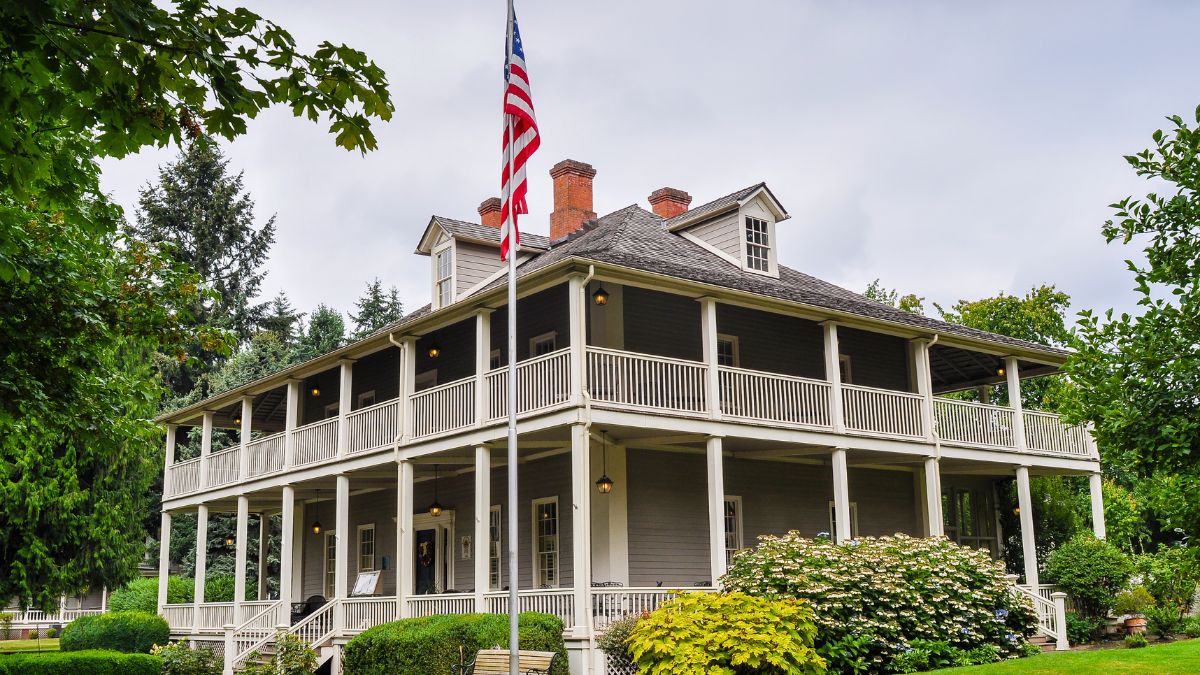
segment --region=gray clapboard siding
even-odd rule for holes
[[[461,294],[472,288],[498,271],[503,265],[499,257],[499,248],[491,247],[457,240],[455,244],[456,280],[456,293]]]
[[[741,368],[820,379],[824,379],[824,347],[822,328],[814,321],[737,306],[717,303],[717,333],[736,336],[738,340],[739,364]]]
[[[400,364],[400,353],[398,348],[390,347],[364,357],[354,364],[352,376],[352,409],[359,409],[358,399],[360,394],[374,390],[376,404],[399,396]]]
[[[529,358],[529,339],[550,332],[556,333],[556,346],[559,350],[570,345],[570,328],[568,312],[568,284],[561,284],[518,300],[517,361]],[[491,316],[491,348],[500,350],[501,365],[507,364],[507,306],[496,309]]]
[[[700,304],[696,300],[683,296],[655,291],[627,285],[623,292],[623,314],[625,338],[625,349],[634,352],[698,361],[702,359],[701,322]]]
[[[839,349],[841,354],[849,355],[851,360],[852,384],[901,391],[911,391],[909,354],[906,340],[899,337],[840,326],[838,330]]]
[[[739,214],[736,212],[690,227],[686,231],[703,240],[717,249],[727,253],[737,259],[741,260],[741,230],[739,226]]]

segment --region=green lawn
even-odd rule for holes
[[[1141,649],[1128,649],[1122,648],[1077,652],[1049,652],[1038,656],[982,666],[942,670],[937,673],[959,673],[973,675],[1005,675],[1019,673],[1042,675],[1065,673],[1145,674],[1200,673],[1200,640],[1189,640],[1153,646]]]
[[[0,640],[0,654],[5,653],[19,652],[44,651],[59,651],[59,638],[50,639],[46,638],[39,640],[33,639],[11,640]]]

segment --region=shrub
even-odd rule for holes
[[[1106,619],[1086,616],[1076,612],[1070,612],[1066,614],[1067,636],[1070,643],[1077,644],[1090,643],[1099,637],[1106,623]]]
[[[143,612],[115,612],[105,614],[82,616],[67,624],[62,633],[60,647],[62,651],[72,651],[106,649],[123,652],[149,653],[154,646],[168,644],[170,630],[166,621],[157,615]]]
[[[472,658],[479,649],[508,646],[508,616],[495,614],[466,614],[462,615],[440,615],[396,621],[371,628],[358,635],[346,645],[343,660],[344,672],[348,675],[424,675],[450,672],[451,666]],[[519,616],[519,649],[559,652],[553,675],[568,675],[566,652],[562,636],[564,622],[551,615],[528,612]]]
[[[1114,607],[1114,611],[1119,614],[1139,615],[1143,614],[1146,610],[1156,605],[1155,599],[1147,589],[1143,586],[1138,586],[1132,590],[1120,594],[1117,598]]]
[[[275,653],[267,663],[263,664],[253,663],[243,670],[244,675],[310,675],[316,671],[318,666],[318,659],[316,651],[296,635],[286,631],[279,631],[276,636],[275,645]]]
[[[1091,532],[1082,532],[1052,552],[1047,560],[1046,570],[1048,579],[1059,585],[1071,596],[1078,611],[1089,617],[1103,617],[1112,611],[1116,596],[1126,588],[1134,569],[1127,556],[1112,544],[1096,538]]]
[[[218,662],[214,652],[203,648],[195,649],[182,642],[166,645],[157,645],[153,648],[151,653],[161,658],[162,662],[162,675],[221,675],[223,664]]]
[[[813,647],[816,631],[812,610],[805,602],[792,599],[772,600],[734,592],[721,594],[689,593],[674,597],[636,624],[628,640],[630,651],[640,671],[649,675],[671,675],[677,673],[750,673],[766,675],[780,674],[795,675],[826,672],[826,664]]]
[[[21,653],[0,657],[0,675],[159,675],[162,671],[161,658],[147,654],[129,654],[106,650],[87,650],[89,651]]]
[[[773,598],[807,599],[816,615],[818,652],[829,661],[830,670],[842,672],[880,671],[914,640],[943,641],[964,651],[991,644],[1004,656],[1018,656],[1025,639],[1036,629],[1036,616],[1029,600],[1012,594],[1002,564],[990,559],[988,552],[959,546],[945,539],[918,539],[904,535],[876,538],[864,538],[840,545],[824,539],[809,540],[793,532],[781,537],[760,537],[758,548],[738,555],[722,582],[727,589]]]
[[[58,631],[55,627],[51,627],[46,630],[46,639],[52,639],[58,637]]]
[[[1157,553],[1138,556],[1134,560],[1135,569],[1142,578],[1142,582],[1161,607],[1176,607],[1182,616],[1190,608],[1200,580],[1200,549],[1178,546],[1162,546]]]
[[[915,640],[910,643],[909,647],[894,658],[889,668],[889,672],[904,673],[913,673],[944,668],[979,665],[1001,661],[1000,651],[989,644],[966,651],[962,650],[943,641]]]
[[[1181,632],[1190,638],[1200,638],[1200,617],[1192,616],[1184,618]]]
[[[1147,629],[1152,633],[1164,639],[1169,639],[1183,632],[1184,620],[1178,608],[1166,606],[1148,608],[1144,613],[1147,620]]]
[[[12,624],[15,618],[13,614],[8,612],[0,612],[0,640],[6,640],[10,638],[12,629]]]
[[[110,611],[137,611],[153,613],[157,611],[158,578],[139,578],[114,591],[109,598]],[[188,603],[193,602],[194,592],[194,582],[190,579],[171,575],[168,579],[167,603],[171,604]]]
[[[1142,648],[1148,646],[1148,640],[1143,634],[1139,633],[1127,635],[1124,641],[1127,648]]]
[[[597,647],[606,653],[610,660],[616,660],[622,662],[633,662],[628,645],[628,639],[638,621],[649,615],[645,613],[628,615],[609,624],[596,640]]]
[[[235,577],[232,575],[219,575],[206,576],[205,583],[205,591],[204,598],[206,602],[232,602],[234,598]]]

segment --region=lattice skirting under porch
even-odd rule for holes
[[[635,675],[638,671],[636,665],[624,659],[615,659],[607,654],[605,658],[606,668],[606,675]]]

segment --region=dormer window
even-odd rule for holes
[[[744,230],[746,246],[746,267],[751,270],[767,273],[771,272],[770,255],[770,245],[769,222],[758,218],[747,216],[745,220],[745,226]]]
[[[434,298],[436,307],[441,308],[453,303],[454,295],[453,272],[453,246],[449,245],[433,253],[434,279]]]

